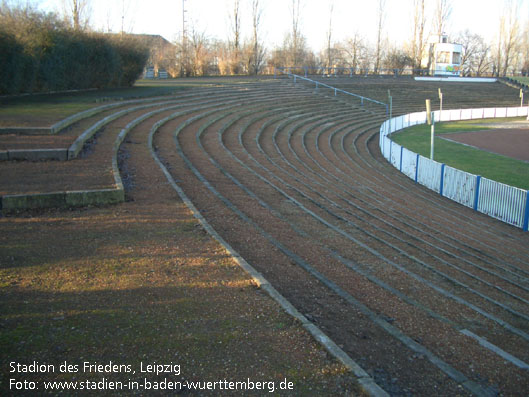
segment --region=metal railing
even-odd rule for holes
[[[336,87],[305,77],[292,73],[284,68],[276,68],[276,70],[292,78],[294,83],[297,83],[298,80],[305,81],[315,85],[315,89],[317,90],[321,87],[326,88],[330,90],[334,93],[334,97],[338,95],[338,93],[358,99],[361,107],[363,107],[369,104],[373,104],[384,107],[387,116],[389,113],[389,105],[385,103],[366,97],[346,91]]]
[[[380,137],[379,146],[384,157],[396,168],[415,181],[437,192],[441,195],[475,210],[527,231],[529,227],[529,191],[514,187],[447,166],[424,157],[405,148],[391,140],[389,135],[397,131],[414,125],[427,123],[426,112],[417,112],[393,118],[383,123],[380,128]],[[497,117],[507,117],[528,116],[528,107],[513,107],[511,108],[494,108],[453,110],[437,111],[433,112],[435,121],[451,121]]]
[[[376,69],[372,67],[359,67],[333,66],[329,67],[323,66],[288,66],[284,67],[275,67],[275,71],[282,69],[290,73],[303,74],[305,78],[311,75],[319,75],[329,77],[350,76],[348,77],[359,76],[394,76],[431,76],[435,73],[431,70],[426,68],[414,68],[410,67],[398,68],[380,68]],[[473,72],[463,68],[460,74],[461,77],[491,77],[500,78],[508,80],[512,77],[521,76],[529,76],[526,71],[511,71],[508,76],[503,76],[499,75],[492,70],[489,70],[478,73]]]
[[[292,73],[296,74],[300,72],[306,77],[310,75],[318,75],[330,77],[345,76],[351,77],[356,76],[382,75],[391,76],[398,76],[402,75],[411,76],[426,76],[430,74],[429,69],[401,68],[380,68],[376,70],[372,68],[342,67],[311,67],[307,66],[297,67],[276,67],[277,71]]]

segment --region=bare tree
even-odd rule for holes
[[[526,20],[524,29],[522,33],[521,44],[521,49],[520,54],[521,52],[522,61],[520,66],[523,74],[525,76],[529,75],[529,20]]]
[[[480,48],[476,53],[474,57],[473,66],[473,71],[477,76],[481,76],[490,73],[491,60],[490,59],[490,46],[483,40],[480,44]]]
[[[232,10],[233,12],[231,15],[232,19],[233,41],[233,46],[237,51],[240,47],[241,25],[240,4],[240,0],[233,0],[233,6]]]
[[[326,56],[327,60],[326,65],[327,68],[331,68],[333,66],[332,53],[331,43],[332,35],[332,26],[333,8],[334,4],[331,2],[330,8],[329,19],[329,24],[327,34],[327,43]]]
[[[461,64],[463,75],[474,75],[479,76],[485,73],[490,63],[488,59],[490,48],[483,37],[468,30],[459,33],[456,39],[457,42],[462,45]]]
[[[300,24],[301,16],[300,11],[302,3],[301,0],[292,0],[291,5],[291,12],[292,20],[291,31],[285,34],[282,46],[271,51],[271,57],[268,62],[269,67],[287,66],[292,67],[297,67],[306,66],[311,68],[319,66],[320,64],[313,52],[308,49],[306,39],[300,32]]]
[[[128,21],[128,26],[126,30],[125,23],[126,19],[130,16],[131,12],[130,13],[132,4],[130,0],[122,0],[121,3],[121,35],[123,36],[125,32],[125,30],[132,31],[133,29],[134,21],[130,19]]]
[[[252,0],[252,36],[248,60],[248,73],[256,75],[260,72],[261,69],[264,64],[265,52],[264,46],[262,44],[259,39],[259,33],[260,23],[262,12],[260,5],[259,0]]]
[[[452,7],[450,1],[451,0],[437,0],[434,16],[433,24],[434,32],[438,35],[439,39],[445,32],[447,25],[449,19],[452,11]]]
[[[241,21],[240,4],[240,0],[233,0],[233,5],[232,12],[230,16],[232,28],[232,33],[233,35],[230,41],[230,47],[231,52],[230,59],[230,68],[232,74],[236,74],[240,73],[241,47]]]
[[[413,30],[413,34],[411,42],[411,57],[413,61],[413,67],[416,69],[420,69],[425,48],[426,44],[425,35],[426,18],[425,9],[425,0],[414,0],[414,11]]]
[[[513,59],[516,58],[519,45],[519,34],[520,29],[518,17],[518,2],[511,0],[504,0],[501,4],[501,12],[499,15],[499,25],[497,39],[494,50],[493,63],[494,76],[505,76],[508,72],[509,68],[512,67]]]
[[[384,57],[383,62],[384,67],[388,69],[393,69],[397,73],[401,73],[405,68],[413,65],[413,59],[404,50],[399,48],[394,47],[389,49],[387,55]]]
[[[214,54],[216,66],[220,75],[230,75],[230,64],[229,60],[230,56],[230,50],[228,44],[224,41],[216,40],[212,43],[212,47]]]
[[[195,76],[203,76],[209,74],[209,69],[212,57],[209,47],[209,41],[206,36],[205,32],[200,32],[192,28],[190,40],[191,62],[191,74]]]
[[[365,43],[365,39],[356,31],[353,36],[347,39],[343,42],[337,45],[339,49],[342,64],[347,67],[353,68],[353,73],[357,73],[358,68],[363,68],[369,65],[368,49]]]
[[[274,49],[272,52],[272,57],[269,62],[269,66],[287,66],[291,67],[310,66],[315,60],[313,54],[309,54],[306,44],[306,40],[300,31],[300,11],[302,3],[301,0],[292,0],[290,9],[292,18],[291,23],[291,30],[285,34],[282,47]]]
[[[516,53],[519,40],[519,32],[518,9],[518,2],[515,3],[511,0],[505,1],[503,20],[504,18],[503,27],[503,31],[500,35],[503,37],[502,50],[504,56],[503,60],[502,75],[504,76],[508,74],[508,71],[512,64]]]
[[[292,66],[297,66],[300,60],[300,56],[299,56],[302,38],[299,28],[300,18],[300,8],[301,0],[292,0],[291,12],[292,18],[291,44],[290,54]]]
[[[378,73],[381,61],[382,34],[385,21],[386,13],[386,0],[379,0],[378,4],[377,15],[378,20],[377,29],[377,34],[375,56],[375,60],[374,73]]]
[[[71,24],[74,30],[79,31],[84,30],[88,27],[90,16],[91,11],[90,6],[90,0],[63,0],[63,7],[65,16],[67,19],[71,19]]]
[[[493,68],[494,72],[493,72],[496,77],[499,77],[501,72],[500,70],[502,62],[503,56],[502,49],[504,26],[504,19],[502,15],[499,20],[499,27],[497,41],[495,51],[495,55],[493,61]]]

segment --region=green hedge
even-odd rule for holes
[[[15,93],[25,91],[21,88],[25,85],[24,79],[24,75],[31,67],[32,60],[24,51],[23,46],[18,42],[14,36],[6,32],[0,31],[0,93],[7,94]]]
[[[131,35],[110,35],[77,31],[67,28],[54,14],[45,14],[29,9],[8,9],[5,5],[1,5],[0,14],[0,94],[11,94],[93,88],[102,88],[131,86],[141,74],[149,56],[148,49]]]

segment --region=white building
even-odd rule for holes
[[[429,70],[430,74],[434,76],[460,76],[462,45],[460,44],[448,43],[447,36],[445,35],[431,35],[428,46],[428,52],[425,58],[423,58],[422,67]]]

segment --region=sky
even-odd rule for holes
[[[172,42],[181,36],[182,29],[182,0],[90,0],[92,12],[91,25],[95,30],[121,32],[122,20],[125,32],[136,33],[159,34]],[[317,51],[325,47],[330,18],[332,19],[332,41],[343,40],[357,32],[374,42],[377,30],[377,0],[301,0],[302,4],[300,12],[300,31],[306,37],[310,48]],[[482,36],[487,40],[493,40],[499,25],[499,16],[505,0],[448,0],[452,10],[448,23],[447,33],[453,35],[460,31],[467,29]],[[207,37],[225,40],[230,36],[231,28],[229,13],[232,8],[233,0],[185,0],[186,29],[193,27],[196,31],[205,33]],[[269,48],[280,44],[291,26],[291,0],[260,0],[262,10],[261,25],[261,36]],[[410,38],[412,30],[413,0],[386,0],[384,31],[391,43],[399,45]],[[251,23],[250,0],[241,0],[241,20],[243,37],[250,35]],[[18,0],[22,3],[29,1],[44,10],[62,12],[64,0]],[[520,14],[524,22],[529,19],[529,0],[513,0],[520,4]],[[427,0],[427,4],[431,3],[432,9],[435,1]],[[331,17],[331,4],[334,8]]]

